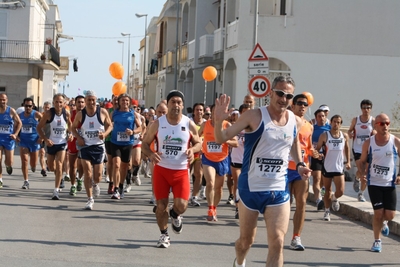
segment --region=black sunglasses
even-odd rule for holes
[[[293,98],[294,96],[294,95],[289,93],[285,93],[284,91],[277,89],[272,89],[272,91],[276,93],[279,97],[283,97],[285,96],[287,100],[289,100]]]
[[[303,106],[308,107],[308,103],[303,101],[297,101],[296,104],[298,106]]]
[[[25,107],[31,108],[33,105],[25,105]]]

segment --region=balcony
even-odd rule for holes
[[[44,69],[53,70],[58,70],[60,66],[60,62],[59,53],[55,47],[51,45],[45,44],[45,42],[22,41],[16,40],[0,40],[0,61],[4,62],[8,62],[30,64],[34,64]]]
[[[220,28],[214,31],[214,44],[213,59],[215,63],[222,63],[224,58],[224,50],[225,32],[225,28]]]
[[[200,37],[199,56],[199,63],[202,64],[207,64],[212,62],[213,61],[214,41],[214,35],[204,35]]]
[[[232,22],[227,26],[227,41],[226,39],[227,44],[226,46],[228,49],[233,47],[237,45],[238,43],[238,26],[239,22],[240,21],[236,20]]]
[[[188,55],[188,48],[187,44],[182,44],[181,47],[179,57],[180,63],[183,63],[187,61]]]
[[[188,43],[188,59],[189,61],[193,61],[195,57],[195,39],[194,39]]]
[[[169,72],[171,71],[174,64],[173,63],[174,59],[173,57],[173,53],[172,51],[168,51],[167,53],[162,56],[162,69],[166,69],[168,73]]]

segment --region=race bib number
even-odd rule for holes
[[[258,158],[256,158],[256,173],[258,176],[270,178],[276,178],[282,170],[283,160],[279,159]]]
[[[372,168],[372,172],[373,172],[375,177],[382,177],[387,176],[390,170],[390,167],[382,166],[374,164],[373,164]]]
[[[167,145],[163,145],[162,150],[163,150],[163,154],[164,158],[172,159],[177,158],[179,157],[182,151],[182,147],[181,146]]]
[[[332,140],[330,141],[331,145],[331,150],[342,150],[341,145],[343,141],[341,140]]]
[[[0,125],[0,133],[5,134],[9,134],[10,132],[10,125]]]
[[[126,132],[117,132],[117,141],[120,142],[128,142],[130,141],[130,137],[128,136]]]
[[[85,134],[86,135],[88,139],[95,139],[99,137],[99,131],[97,130],[93,131],[86,131]]]
[[[368,135],[364,135],[362,136],[357,136],[356,139],[357,144],[363,144],[363,142],[369,139],[369,136]]]
[[[31,134],[32,132],[32,126],[30,125],[26,125],[28,126],[22,126],[21,131],[21,133],[27,134]]]
[[[63,137],[65,133],[65,130],[67,129],[63,128],[53,128],[53,132],[55,137]]]
[[[217,142],[207,142],[207,151],[210,153],[221,153],[222,151],[222,145],[220,144],[215,143]]]

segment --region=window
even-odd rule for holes
[[[5,92],[6,91],[6,87],[1,87],[0,85],[0,92]]]
[[[0,11],[0,38],[6,38],[7,36],[7,21],[8,21],[7,17],[7,13],[3,11]]]

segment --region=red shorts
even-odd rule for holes
[[[174,197],[175,198],[181,198],[185,200],[188,200],[190,196],[190,188],[189,171],[188,169],[182,170],[175,170],[169,169],[156,165],[155,165],[152,178],[153,180],[153,189],[155,197],[158,200],[164,199],[169,197],[170,189],[171,187]]]
[[[67,151],[68,149],[68,153],[73,154],[77,154],[78,152],[78,150],[76,146],[76,138],[74,138],[73,141],[67,143],[68,146]]]

